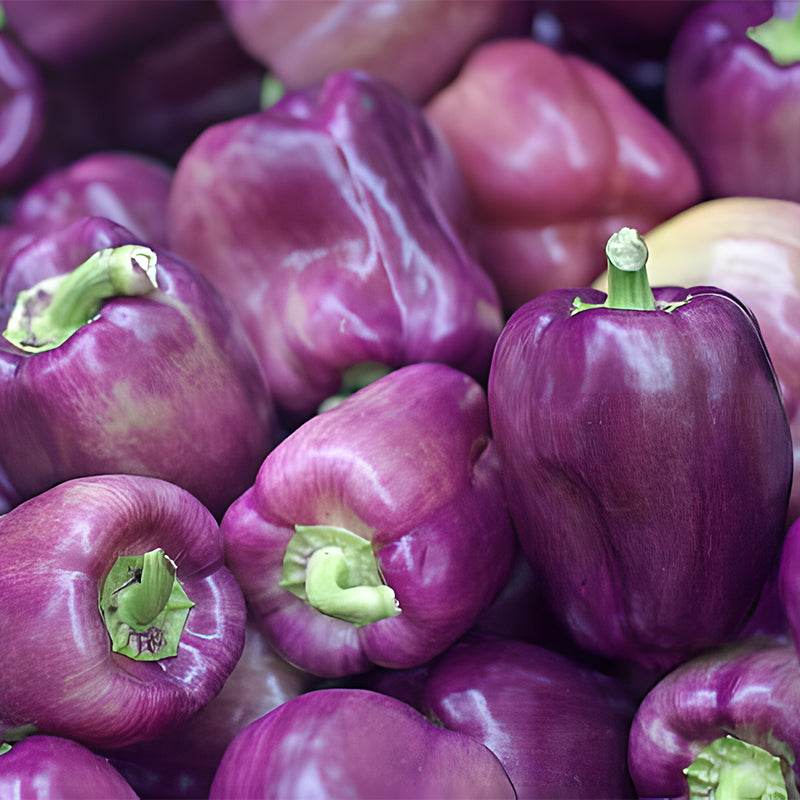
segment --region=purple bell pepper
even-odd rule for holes
[[[0,797],[17,800],[137,800],[138,796],[133,789],[107,760],[84,746],[67,738],[43,735],[33,735],[5,748],[0,744]]]
[[[9,733],[21,729],[70,738],[96,748],[119,747],[164,734],[206,704],[219,692],[240,656],[244,645],[246,612],[242,593],[223,561],[223,544],[218,524],[206,508],[185,490],[160,479],[125,475],[104,475],[65,482],[17,506],[0,519],[0,541],[4,553],[0,568],[0,594],[9,613],[0,614],[0,715],[7,742]]]
[[[629,743],[629,769],[640,799],[667,798],[681,799],[714,797],[718,800],[738,800],[745,798],[796,800],[800,795],[798,779],[800,764],[795,757],[800,747],[800,663],[792,643],[769,637],[755,637],[706,652],[678,666],[650,690],[639,706],[632,724]]]
[[[620,81],[591,61],[527,39],[507,39],[485,44],[473,50],[458,76],[424,106],[427,117],[440,129],[455,154],[475,206],[476,231],[481,263],[494,280],[507,312],[549,289],[588,285],[606,267],[601,253],[607,238],[623,224],[645,231],[701,199],[697,170],[672,132],[634,97]]]
[[[520,800],[588,799],[593,800],[635,798],[627,767],[628,732],[635,708],[634,701],[622,684],[569,658],[533,644],[507,639],[489,639],[456,643],[434,662],[422,690],[423,713],[445,728],[463,733],[483,743],[500,759]]]
[[[31,184],[14,200],[10,213],[11,223],[4,229],[0,253],[0,276],[15,253],[45,233],[61,229],[85,217],[102,217],[112,220],[152,246],[163,247],[167,246],[166,209],[173,171],[165,164],[154,159],[134,153],[118,151],[94,153],[48,173]]]
[[[288,89],[295,90],[317,83],[332,73],[348,69],[360,69],[392,84],[413,102],[420,104],[449,81],[471,49],[480,41],[500,36],[527,35],[535,3],[530,0],[429,0],[409,3],[383,2],[376,7],[372,0],[329,0],[325,2],[286,3],[281,0],[221,0],[220,6],[243,48],[272,72]]]
[[[501,459],[503,478],[516,531],[549,603],[577,643],[588,651],[662,672],[698,651],[734,636],[746,620],[778,558],[784,533],[792,471],[791,437],[776,378],[755,318],[734,296],[714,287],[650,289],[645,268],[648,248],[635,230],[623,229],[608,240],[609,294],[592,289],[555,289],[525,304],[509,319],[495,350],[488,390],[492,430]]]
[[[439,800],[515,798],[514,790],[499,760],[484,745],[470,737],[438,727],[413,708],[392,697],[368,690],[331,688],[313,691],[292,699],[246,727],[228,747],[211,787],[210,800],[304,797],[309,798],[359,797],[374,800]]]
[[[252,482],[259,466],[277,436],[272,401],[249,343],[224,300],[192,267],[164,249],[150,249],[124,228],[103,218],[85,218],[55,233],[44,235],[18,252],[9,264],[0,287],[0,326],[7,332],[0,340],[0,469],[20,499],[26,499],[67,478],[113,472],[149,475],[173,482],[191,491],[218,517]]]
[[[242,655],[219,693],[197,712],[166,734],[156,738],[104,753],[141,797],[194,800],[208,795],[215,773],[230,742],[246,725],[314,686],[316,680],[288,664],[278,656],[252,622],[247,623]]]
[[[665,94],[670,125],[697,163],[707,197],[764,197],[800,201],[800,151],[797,145],[800,121],[800,6],[797,2],[727,1],[704,3],[685,19],[674,40],[667,64]]]
[[[782,550],[778,568],[777,587],[781,606],[784,612],[786,621],[786,629],[800,652],[800,519],[794,521],[787,531]]]
[[[486,397],[483,388],[469,376],[443,364],[427,363],[406,366],[372,383],[335,407],[306,421],[266,456],[254,485],[232,504],[222,521],[227,563],[238,580],[259,625],[280,654],[299,668],[322,677],[339,677],[366,671],[375,664],[398,669],[418,666],[444,650],[467,631],[500,590],[509,576],[516,541],[507,513],[495,449],[489,433]]]
[[[202,271],[230,301],[253,341],[279,408],[297,422],[311,415],[322,401],[339,390],[345,372],[367,361],[393,367],[420,361],[442,361],[484,380],[503,319],[496,290],[464,243],[470,217],[461,179],[449,150],[418,109],[386,84],[360,71],[330,75],[321,86],[287,94],[267,110],[209,128],[197,139],[180,160],[173,180],[168,219],[171,248]]]
[[[0,192],[16,190],[33,168],[33,163],[45,125],[45,90],[43,77],[37,63],[9,36],[4,32],[0,34]]]

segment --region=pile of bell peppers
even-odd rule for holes
[[[800,2],[771,0],[320,0],[3,0],[0,50],[0,797],[43,800],[429,799],[800,800],[800,451]]]

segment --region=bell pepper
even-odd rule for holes
[[[413,708],[392,697],[368,690],[331,688],[313,691],[292,699],[250,724],[235,738],[224,755],[210,791],[210,800],[304,797],[353,797],[392,800],[458,800],[462,798],[515,798],[515,793],[503,768],[491,751],[474,738],[438,727]]]
[[[474,204],[480,261],[495,282],[507,312],[548,289],[588,285],[605,267],[601,252],[608,237],[624,224],[645,231],[701,199],[697,171],[674,135],[615,78],[599,66],[576,55],[564,54],[531,39],[508,39],[484,44],[474,49],[456,78],[425,105],[426,116],[440,129],[455,154]]]
[[[524,35],[528,32],[535,3],[530,0],[427,0],[421,3],[382,3],[380,9],[370,8],[369,3],[334,0],[323,3],[286,3],[281,0],[254,0],[244,3],[233,0],[221,0],[220,6],[243,49],[271,70],[283,84],[293,91],[322,81],[329,74],[347,69],[360,69],[390,83],[415,103],[422,103],[450,79],[469,52],[478,42],[499,36]]]
[[[63,229],[43,236],[19,251],[8,266],[0,289],[0,442],[0,469],[20,500],[27,499],[61,481],[78,476],[116,472],[150,475],[174,482],[196,495],[218,517],[250,485],[264,456],[277,437],[272,400],[248,340],[220,295],[189,265],[163,249],[153,249],[108,219],[84,218]]]
[[[280,411],[295,424],[313,414],[321,402],[338,391],[346,372],[370,361],[392,368],[419,361],[442,361],[484,380],[503,319],[494,285],[471,254],[464,240],[470,219],[461,180],[451,154],[419,110],[388,85],[364,73],[350,71],[332,75],[320,86],[288,93],[269,109],[208,128],[185,152],[176,169],[168,209],[170,248],[196,266],[229,299],[252,339]]]
[[[24,800],[102,800],[137,800],[138,796],[134,790],[108,761],[81,744],[66,738],[42,735],[34,735],[13,744],[0,745],[0,797]]]
[[[557,288],[526,303],[509,319],[495,350],[488,386],[490,416],[512,518],[521,543],[549,603],[577,643],[589,652],[660,671],[735,634],[742,626],[760,594],[781,549],[792,473],[791,437],[776,378],[755,318],[735,296],[711,286],[650,288],[646,273],[647,247],[637,231],[624,227],[608,241],[609,291]]]
[[[800,107],[796,101],[800,90],[800,11],[796,3],[737,1],[704,3],[685,18],[674,40],[667,63],[665,94],[669,123],[697,164],[706,197],[755,196],[800,201],[800,162],[796,132],[800,125]]]
[[[652,285],[713,285],[735,294],[755,315],[775,369],[792,434],[794,453],[794,473],[800,476],[800,203],[778,199],[754,197],[714,198],[690,208],[659,225],[646,235],[649,254],[647,269]],[[787,519],[789,525],[800,516],[800,477],[793,480]],[[606,272],[593,284],[597,288],[606,291],[607,277]]]
[[[220,690],[242,653],[245,631],[245,606],[242,593],[223,561],[223,545],[218,525],[208,510],[187,491],[160,479],[126,475],[107,475],[69,480],[23,503],[0,518],[0,540],[4,553],[0,569],[0,593],[9,612],[0,615],[0,714],[6,742],[10,731],[29,730],[69,738],[93,748],[118,747],[162,735],[208,703]]]
[[[314,687],[315,679],[284,662],[268,644],[261,633],[252,622],[248,621],[242,655],[218,694],[190,717],[161,737],[110,750],[103,754],[142,797],[168,797],[172,800],[193,800],[207,796],[216,771],[229,744],[244,727],[290,699]]]
[[[715,798],[719,800],[739,800],[746,797],[767,800],[795,800],[800,796],[796,755],[800,750],[800,727],[797,710],[800,699],[800,665],[792,643],[769,637],[755,637],[710,650],[682,664],[657,683],[641,702],[632,724],[629,743],[629,767],[639,798]]]
[[[321,677],[332,678],[363,672],[376,665],[398,669],[418,666],[444,650],[469,629],[502,588],[510,573],[516,542],[505,505],[496,450],[490,437],[485,391],[474,379],[444,364],[426,363],[406,366],[373,382],[338,405],[304,422],[266,456],[253,486],[232,504],[221,522],[228,566],[237,578],[259,626],[280,655],[300,669]]]
[[[0,279],[6,265],[17,252],[43,234],[66,227],[71,223],[90,216],[105,217],[124,227],[141,240],[158,247],[165,247],[167,243],[165,216],[167,200],[173,172],[166,164],[135,153],[111,151],[93,153],[47,173],[31,183],[14,199],[10,212],[10,223],[4,228],[0,251]]]
[[[618,681],[546,648],[516,640],[489,638],[456,643],[434,662],[422,690],[422,712],[447,729],[462,733],[483,743],[500,759],[515,789],[518,800],[548,800],[565,799],[616,800],[635,797],[627,768],[628,731],[635,709],[634,700]]]
[[[789,528],[786,535],[781,553],[778,570],[777,585],[780,603],[785,615],[787,635],[792,639],[800,653],[800,521],[795,521]]]

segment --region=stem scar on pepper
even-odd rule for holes
[[[99,606],[112,642],[112,650],[140,661],[153,661],[176,655],[181,636],[190,610],[195,604],[190,600],[176,577],[177,565],[160,547],[140,555],[119,557],[111,568],[101,590]]]
[[[571,315],[593,308],[604,308],[671,312],[683,305],[690,299],[668,303],[656,303],[647,275],[646,266],[649,253],[644,239],[636,229],[623,227],[609,238],[606,247],[606,254],[608,273],[608,290],[605,302],[600,304],[586,303],[576,296]]]

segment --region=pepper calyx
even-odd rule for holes
[[[779,66],[786,67],[800,63],[800,7],[797,13],[793,18],[783,18],[775,14],[763,23],[747,28],[746,33],[748,38],[768,51],[773,61]]]
[[[294,534],[287,546],[284,556],[280,586],[325,614],[353,624],[359,627],[400,614],[401,610],[393,590],[385,583],[371,544],[368,540],[344,528],[326,525],[296,526]]]

